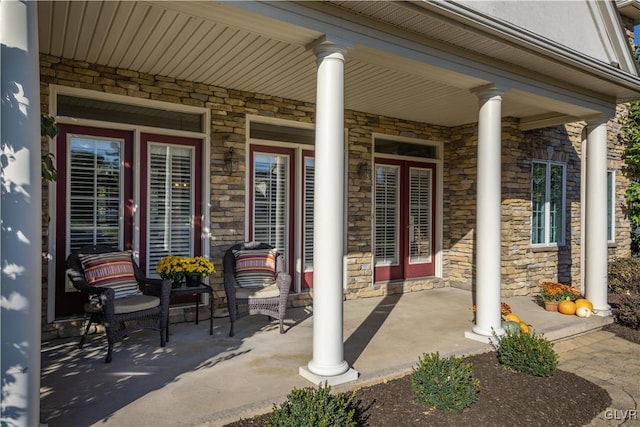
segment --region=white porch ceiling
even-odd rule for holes
[[[230,4],[215,2],[188,2],[38,1],[40,49],[42,53],[111,67],[127,69],[238,90],[272,95],[311,103],[315,102],[316,78],[315,56],[306,47],[322,36],[323,32],[259,15]],[[413,43],[428,43],[430,50],[434,47],[476,62],[483,72],[475,75],[441,67],[358,43],[347,55],[345,69],[345,108],[359,111],[446,126],[454,126],[477,121],[477,99],[469,90],[490,83],[485,77],[487,68],[511,75],[532,87],[555,86],[589,102],[572,102],[562,97],[545,96],[545,89],[537,92],[519,89],[505,92],[502,115],[521,118],[524,123],[533,123],[543,117],[546,123],[587,116],[596,112],[592,105],[616,101],[620,98],[638,96],[634,91],[542,55],[440,17],[410,4],[392,2],[341,1],[302,4],[343,18],[347,15],[365,25],[374,25],[379,32],[395,28]]]

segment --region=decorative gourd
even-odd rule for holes
[[[591,311],[593,311],[593,304],[588,299],[582,298],[580,298],[575,301],[575,303],[577,308],[582,307],[586,307]]]
[[[568,299],[566,300],[560,301],[558,305],[558,311],[563,314],[570,315],[574,315],[576,312],[576,304],[572,301]]]
[[[522,321],[520,321],[519,324],[520,331],[525,334],[529,334],[530,333],[530,329],[529,325]]]
[[[592,314],[592,310],[585,306],[578,306],[576,310],[576,316],[583,318],[587,318],[591,316]]]
[[[506,321],[520,322],[521,320],[517,315],[513,313],[510,313],[505,316],[503,316],[503,319]]]
[[[505,331],[515,333],[519,331],[520,330],[520,326],[518,322],[510,321],[501,321],[501,326]]]

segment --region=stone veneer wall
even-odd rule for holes
[[[475,183],[476,179],[477,125],[473,124],[452,128],[410,122],[358,112],[345,111],[345,124],[348,130],[348,241],[346,299],[420,290],[447,285],[472,290],[474,282]],[[575,281],[580,277],[579,195],[580,189],[580,142],[583,123],[526,132],[519,132],[516,119],[506,119],[503,123],[503,250],[502,254],[503,276],[502,292],[504,296],[530,294],[541,280],[561,280],[579,286]],[[211,256],[217,271],[211,278],[218,304],[224,307],[221,260],[226,248],[244,238],[245,218],[245,165],[241,161],[238,170],[229,176],[223,169],[225,151],[233,147],[240,160],[245,158],[246,114],[312,123],[314,116],[314,105],[267,95],[250,93],[127,70],[41,55],[41,109],[48,112],[49,83],[166,102],[209,108],[211,112]],[[359,177],[359,166],[362,161],[372,167],[372,133],[410,137],[443,143],[443,236],[442,249],[443,277],[392,283],[373,284],[372,235],[372,179]],[[533,252],[530,246],[530,203],[529,178],[532,158],[546,158],[548,145],[554,148],[553,159],[567,161],[567,214],[567,246],[555,251]],[[616,193],[617,247],[610,248],[611,257],[629,255],[628,223],[623,214],[625,179],[619,172],[616,176]],[[620,168],[622,147],[616,142],[617,125],[613,119],[610,123],[610,166]],[[310,303],[309,294],[291,296],[291,304],[297,306]],[[46,275],[43,275],[43,310],[47,307]]]

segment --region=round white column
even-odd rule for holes
[[[0,40],[2,55],[0,74],[2,95],[1,122],[2,155],[5,160],[0,171],[2,178],[0,213],[2,228],[0,235],[0,301],[1,352],[0,367],[2,374],[2,401],[0,419],[13,426],[39,426],[40,410],[41,273],[42,230],[41,225],[42,205],[41,193],[40,126],[40,105],[37,1],[0,1]]]
[[[338,376],[348,371],[349,365],[344,359],[343,336],[343,270],[344,158],[344,48],[331,43],[321,43],[314,48],[318,63],[317,84],[315,165],[314,239],[313,306],[313,358],[308,364],[309,371],[313,374],[321,376]]]
[[[503,91],[491,86],[477,92],[480,103],[478,131],[476,238],[476,321],[472,329],[474,333],[484,336],[492,336],[492,328],[499,336],[505,332],[501,327],[500,306],[501,271],[501,104]]]
[[[595,314],[603,316],[611,315],[611,308],[607,302],[608,264],[607,219],[607,128],[606,119],[601,118],[588,121],[587,126],[586,171],[586,183],[585,238],[585,297],[593,303]]]

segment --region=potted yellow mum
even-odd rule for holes
[[[203,278],[216,271],[213,265],[207,258],[200,256],[194,257],[169,255],[162,258],[158,262],[156,270],[162,279],[169,279],[173,281],[173,287],[180,287],[183,279],[186,279],[187,286],[198,286]]]

